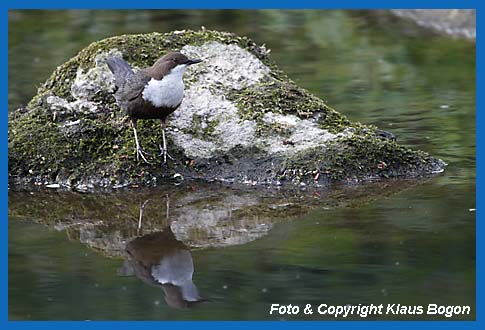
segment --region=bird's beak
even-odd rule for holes
[[[190,59],[185,63],[188,65],[190,65],[202,62],[202,60],[200,59]]]

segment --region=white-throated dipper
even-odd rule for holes
[[[166,163],[167,154],[171,158],[167,151],[165,132],[167,116],[174,112],[180,105],[184,96],[184,91],[183,74],[190,65],[201,62],[199,59],[190,59],[179,52],[171,52],[157,60],[152,66],[135,72],[127,62],[120,57],[109,57],[106,62],[114,76],[117,89],[115,96],[116,101],[119,107],[130,117],[135,139],[137,159],[138,161],[140,156],[146,163],[149,163],[145,157],[146,152],[142,149],[137,136],[137,119],[159,119],[161,124],[163,141],[163,147],[160,147],[163,157],[164,163]]]

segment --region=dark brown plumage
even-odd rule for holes
[[[141,157],[145,162],[149,163],[145,157],[146,153],[142,149],[138,139],[136,127],[138,119],[159,119],[161,124],[163,140],[163,147],[160,147],[165,163],[167,156],[170,157],[167,151],[165,135],[166,120],[167,116],[174,112],[180,105],[183,99],[184,87],[182,78],[185,71],[189,65],[201,62],[201,60],[193,60],[189,59],[184,55],[178,52],[173,52],[167,54],[158,60],[150,67],[134,72],[129,64],[120,57],[111,57],[107,59],[107,64],[109,68],[114,75],[117,89],[115,96],[116,101],[119,107],[124,110],[131,120],[135,139],[137,158]]]

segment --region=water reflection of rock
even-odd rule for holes
[[[30,219],[59,231],[65,231],[70,239],[78,240],[82,243],[111,257],[124,257],[126,244],[137,237],[158,232],[167,226],[166,214],[167,208],[165,196],[170,195],[170,227],[176,239],[190,248],[199,248],[220,247],[245,244],[265,236],[276,223],[302,216],[315,207],[336,208],[363,204],[376,199],[383,198],[410,185],[415,185],[416,181],[391,181],[354,185],[322,190],[300,190],[280,192],[273,189],[237,189],[220,185],[194,184],[178,186],[165,186],[154,189],[126,190],[104,194],[84,194],[69,192],[9,192],[9,218]],[[139,232],[138,227],[140,207],[146,199],[151,199],[144,209],[143,229]]]
[[[248,195],[213,195],[205,191],[181,195],[171,207],[171,228],[176,238],[192,248],[220,247],[244,244],[266,235],[275,220],[258,213],[256,208],[261,202],[259,198]],[[55,229],[60,230],[66,229],[69,236],[112,256],[122,256],[126,241],[138,234],[137,221],[123,222],[121,229],[119,223],[112,223],[107,226],[105,220],[93,223],[56,224]],[[167,225],[165,217],[166,208],[164,195],[158,195],[146,205],[145,210],[144,225],[141,230],[142,234],[149,233]],[[254,214],[247,215],[253,210]],[[132,219],[138,219],[138,215]]]
[[[163,230],[145,235],[134,239],[126,244],[126,256],[123,265],[119,270],[119,274],[127,276],[134,275],[145,283],[159,287],[163,290],[166,303],[174,308],[183,309],[189,308],[198,302],[203,301],[199,295],[198,290],[192,280],[194,270],[194,266],[191,254],[189,248],[182,242],[177,240],[169,225],[163,229]]]
[[[224,196],[217,200],[213,200],[204,204],[199,203],[204,199],[204,191],[196,194],[189,194],[180,199],[178,203],[179,208],[174,210],[172,214],[174,220],[171,225],[173,230],[177,237],[191,246],[200,248],[237,245],[244,244],[266,235],[272,226],[272,221],[256,212],[252,216],[246,217],[247,211],[251,211],[252,208],[257,208],[261,201],[259,197],[249,194],[241,195],[235,194]]]

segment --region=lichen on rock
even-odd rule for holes
[[[281,184],[285,182],[324,185],[333,181],[360,180],[378,177],[419,176],[441,171],[445,163],[422,152],[412,151],[379,134],[377,128],[354,123],[291,81],[269,58],[269,50],[246,38],[223,32],[202,30],[117,36],[92,43],[58,68],[40,88],[27,107],[9,115],[9,178],[11,183],[38,184],[55,184],[83,190],[99,187],[118,187],[134,184],[153,185],[177,172],[188,178],[260,184]],[[133,136],[125,115],[117,106],[113,96],[115,89],[113,77],[105,62],[107,56],[117,54],[126,59],[135,69],[148,66],[165,53],[176,49],[191,57],[202,58],[203,62],[189,69],[185,76],[186,92],[180,108],[169,117],[167,136],[171,153],[178,160],[166,167],[155,156],[151,164],[136,163]],[[156,156],[161,135],[157,121],[140,121],[139,133],[142,144],[149,153]]]

